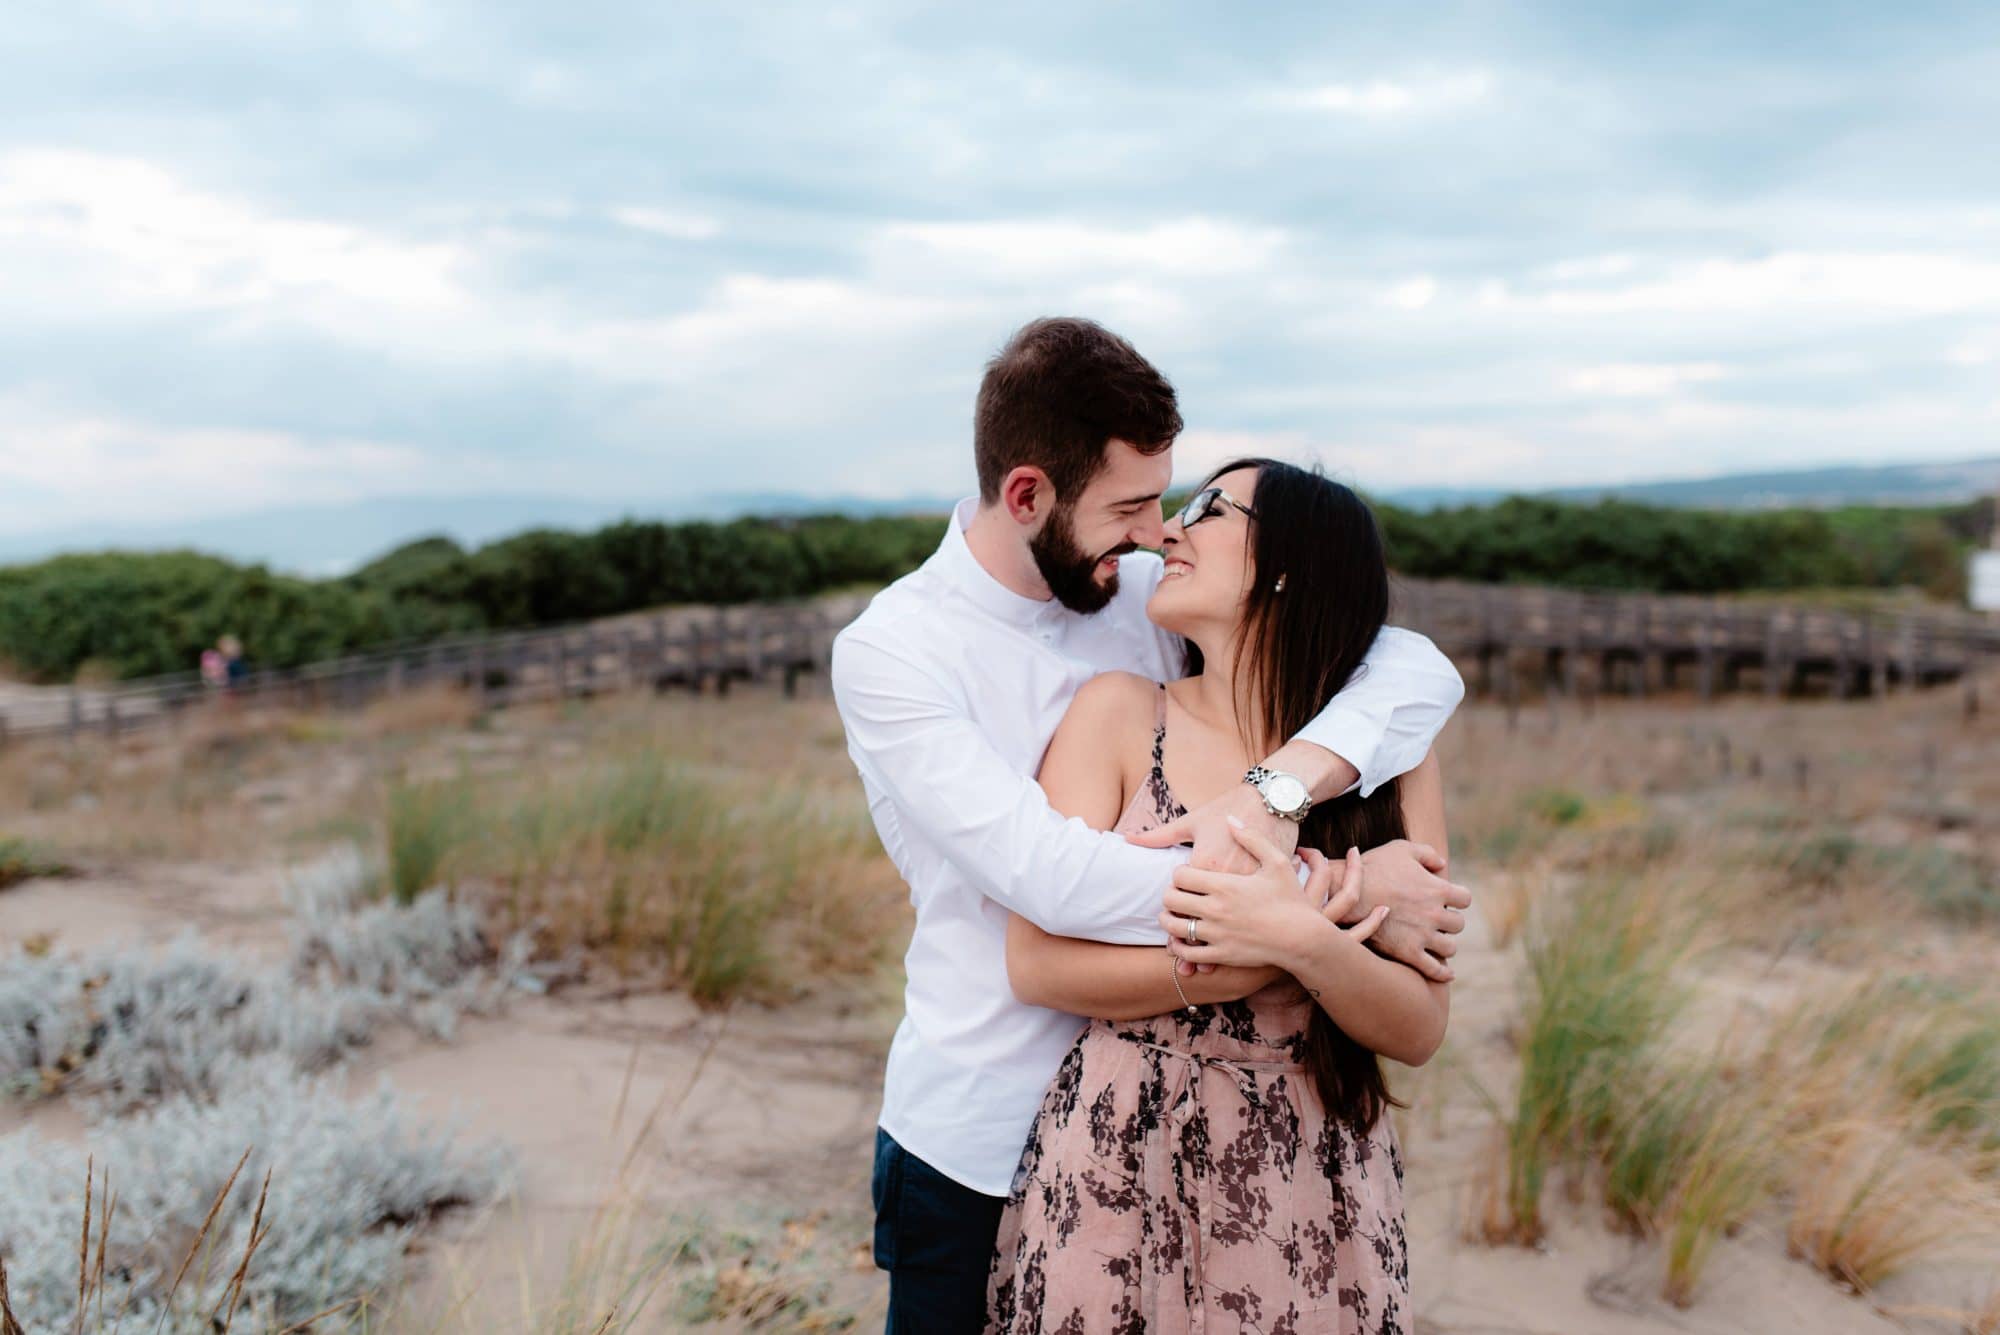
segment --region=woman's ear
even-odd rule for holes
[[[1038,468],[1023,465],[1012,469],[1003,480],[1000,495],[1002,505],[1016,522],[1025,526],[1037,525],[1055,506],[1056,494],[1046,474]]]

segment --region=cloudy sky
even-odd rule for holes
[[[1131,337],[1180,387],[1189,424],[1180,471],[1240,448],[1315,456],[1374,488],[1595,483],[1820,463],[1947,459],[2000,451],[2000,14],[1993,6],[1471,6],[1379,11],[1070,0],[1045,6],[500,4],[450,0],[218,0],[188,5],[30,0],[9,7],[0,93],[0,529],[23,533],[158,524],[295,504],[494,493],[652,503],[677,495],[773,491],[886,497],[955,494],[970,487],[968,414],[981,363],[1016,323],[1039,313],[1089,314]]]

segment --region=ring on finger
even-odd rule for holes
[[[1186,940],[1189,945],[1200,945],[1201,942],[1197,934],[1198,920],[1191,917],[1186,919],[1186,927],[1185,932]]]

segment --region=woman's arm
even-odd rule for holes
[[[1240,999],[1277,977],[1276,969],[1224,969],[1180,979],[1182,992],[1175,991],[1172,959],[1156,947],[1114,946],[1051,935],[1017,914],[1010,918],[1006,945],[1009,980],[1016,997],[1025,1003],[1108,1020],[1135,1019],[1165,1013],[1187,1002],[1195,1004]],[[1136,782],[1127,765],[1139,739],[1151,733],[1158,685],[1127,673],[1106,673],[1081,687],[1052,739],[1038,777],[1052,807],[1061,815],[1078,817],[1094,829],[1106,830],[1115,824]]]
[[[1410,967],[1376,954],[1359,939],[1358,929],[1341,929],[1321,916],[1319,925],[1300,933],[1278,963],[1291,973],[1346,1034],[1368,1049],[1411,1067],[1427,1063],[1442,1043],[1448,1022],[1449,984],[1433,982]],[[1363,874],[1358,855],[1348,859],[1349,881],[1359,881]]]
[[[1415,844],[1426,845],[1435,850],[1448,866],[1449,848],[1441,767],[1433,748],[1417,766],[1402,776],[1399,788],[1399,800],[1407,839]]]
[[[1016,914],[1008,924],[1007,961],[1010,984],[1017,1000],[1071,1014],[1115,1021],[1142,1019],[1179,1009],[1184,1003],[1198,1005],[1241,999],[1279,977],[1279,969],[1219,967],[1209,972],[1180,976],[1180,991],[1175,990],[1172,956],[1157,947],[1117,946],[1050,935]]]
[[[1186,868],[1176,875],[1177,890],[1168,893],[1162,924],[1174,940],[1172,952],[1186,959],[1236,965],[1272,963],[1294,976],[1351,1038],[1381,1055],[1415,1067],[1427,1061],[1442,1043],[1449,1012],[1449,984],[1432,982],[1407,965],[1379,956],[1365,945],[1386,911],[1381,907],[1352,929],[1338,926],[1345,905],[1359,901],[1365,872],[1358,851],[1349,853],[1337,896],[1321,912],[1310,896],[1245,890],[1260,884]],[[1445,848],[1441,772],[1433,754],[1405,778],[1401,796],[1409,837]],[[1237,838],[1269,867],[1290,870],[1290,861],[1266,840],[1245,829]],[[1209,945],[1192,947],[1183,943],[1187,918],[1198,920],[1197,934]],[[1314,880],[1323,884],[1327,868],[1318,868]]]

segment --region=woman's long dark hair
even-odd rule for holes
[[[1387,619],[1390,587],[1382,539],[1372,512],[1355,492],[1315,471],[1265,458],[1245,458],[1218,467],[1205,483],[1240,468],[1258,471],[1248,535],[1252,577],[1241,637],[1237,643],[1238,725],[1254,751],[1264,755],[1301,731],[1354,675]],[[1328,1114],[1365,1133],[1395,1100],[1390,1096],[1376,1055],[1343,1032],[1322,1008],[1313,1007],[1305,1039],[1304,1063]],[[1299,844],[1338,860],[1350,846],[1368,849],[1405,836],[1398,784],[1392,779],[1364,799],[1356,793],[1314,806],[1300,830]],[[1200,650],[1188,644],[1189,673],[1202,670]]]

